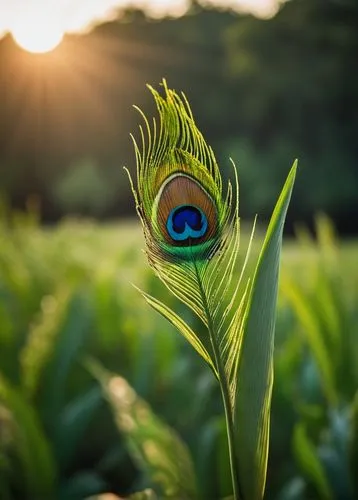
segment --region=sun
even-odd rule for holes
[[[43,53],[48,52],[56,48],[61,42],[64,34],[60,31],[55,31],[50,28],[45,26],[40,29],[30,26],[25,29],[14,29],[12,33],[15,40],[20,47],[30,52],[37,53]]]
[[[14,39],[19,46],[29,52],[36,53],[43,53],[48,52],[56,48],[61,42],[64,34],[59,24],[54,16],[36,14],[28,12],[28,15],[21,18],[17,18],[15,23],[11,30]]]

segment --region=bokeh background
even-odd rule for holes
[[[124,496],[149,486],[163,496],[185,498],[173,485],[179,455],[184,442],[192,457],[191,471],[196,477],[196,498],[217,500],[231,494],[224,424],[219,389],[204,364],[177,333],[145,305],[131,282],[168,301],[183,315],[189,314],[169,296],[153,276],[142,253],[143,243],[127,178],[122,167],[136,170],[130,131],[137,135],[141,118],[131,105],[136,104],[150,117],[155,111],[147,83],[159,89],[163,76],[171,87],[188,95],[197,123],[215,152],[224,176],[230,175],[230,156],[239,170],[244,253],[253,217],[259,213],[259,227],[252,257],[257,255],[263,232],[293,159],[299,158],[299,171],[287,220],[277,321],[276,370],[266,499],[357,499],[358,447],[358,242],[358,3],[354,0],[138,1],[17,1],[0,3],[0,495],[1,499],[81,499],[107,491]],[[136,410],[120,403],[120,391],[103,382],[104,375],[94,362],[125,378],[161,420],[137,422],[138,432],[132,434],[122,422],[123,413]],[[167,468],[158,475],[158,465],[150,452],[137,455],[148,437],[154,435]],[[165,440],[167,429],[162,422],[172,426],[181,442],[177,449]]]

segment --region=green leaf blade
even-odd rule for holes
[[[21,390],[15,387],[2,376],[0,374],[0,407],[5,408],[9,413],[11,417],[12,440],[11,449],[11,456],[16,457],[17,469],[17,477],[22,479],[25,484],[25,490],[29,498],[54,498],[57,481],[57,470],[53,453],[40,422],[37,414],[32,406],[28,403]]]
[[[170,308],[162,302],[143,291],[139,290],[149,305],[171,323],[184,337],[207,363],[211,367],[217,377],[217,372],[213,360],[213,356],[210,350],[210,346],[208,343],[204,346],[203,342],[187,323]]]
[[[317,451],[313,443],[310,439],[303,423],[298,423],[294,430],[293,443],[294,453],[297,461],[304,475],[310,479],[320,497],[325,500],[332,500],[333,496],[330,485],[323,467],[318,457]]]
[[[283,228],[295,178],[297,163],[295,162],[289,174],[273,213],[271,219],[257,264],[244,317],[242,343],[240,349],[240,355],[234,413],[233,417],[235,437],[237,467],[242,500],[258,500],[262,498],[265,486],[268,453],[270,408],[273,379],[273,354],[276,307],[281,247]]]
[[[312,298],[300,287],[298,283],[291,278],[285,277],[283,281],[283,292],[290,304],[292,309],[302,326],[302,332],[313,355],[321,377],[322,385],[323,389],[328,401],[333,405],[337,404],[338,397],[336,387],[333,358],[334,354],[338,352],[339,347],[337,345],[335,350],[329,347],[325,341],[323,330],[317,311],[317,305],[312,303]]]
[[[193,462],[187,446],[175,432],[155,414],[151,408],[134,390],[124,378],[106,371],[100,365],[93,361],[87,363],[89,369],[101,384],[104,393],[111,407],[117,427],[127,442],[129,452],[134,460],[147,477],[160,498],[167,498],[187,500],[198,498],[198,494]],[[137,498],[153,498],[153,496],[141,497]]]

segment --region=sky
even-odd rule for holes
[[[145,9],[151,16],[160,17],[164,15],[182,15],[187,8],[188,0],[8,0],[0,0],[0,35],[5,32],[14,30],[18,24],[54,25],[64,32],[80,31],[88,28],[95,22],[110,18],[118,8],[127,5],[135,5]],[[203,3],[225,7],[230,7],[245,11],[249,11],[262,16],[268,16],[273,13],[278,0],[202,0]]]

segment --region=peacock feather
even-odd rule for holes
[[[262,499],[265,485],[269,435],[269,415],[273,376],[272,361],[279,261],[283,225],[294,181],[296,165],[292,168],[272,216],[253,277],[248,277],[246,269],[253,237],[253,229],[246,254],[239,259],[240,228],[238,176],[233,164],[233,184],[229,181],[224,189],[220,171],[212,149],[206,142],[196,125],[189,104],[184,95],[180,96],[163,82],[164,97],[150,86],[160,117],[150,123],[143,113],[144,126],[140,128],[140,141],[134,140],[137,167],[136,186],[129,175],[137,211],[143,226],[149,263],[167,288],[199,317],[205,327],[206,333],[196,332],[178,315],[162,302],[146,293],[141,292],[149,304],[171,322],[187,339],[212,369],[220,384],[226,416],[234,497],[241,500]]]

